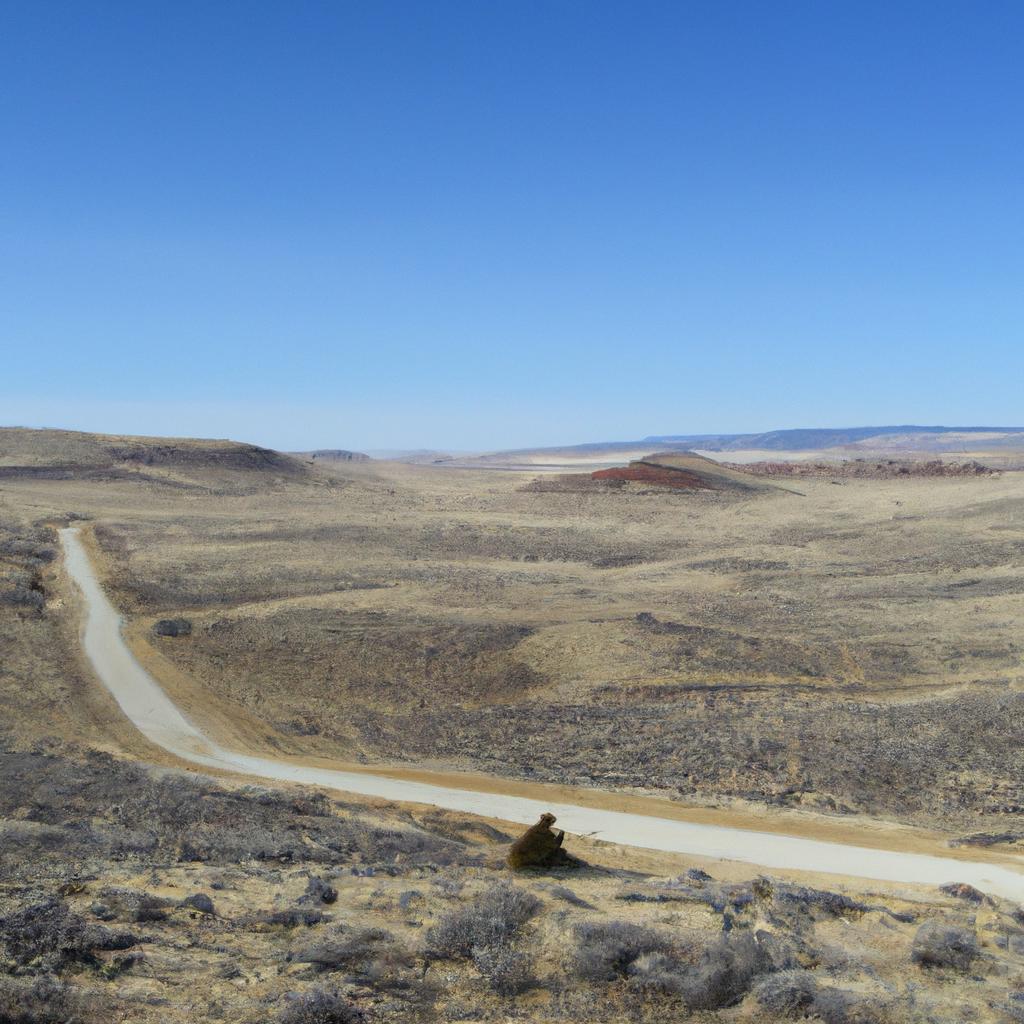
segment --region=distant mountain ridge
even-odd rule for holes
[[[820,452],[822,458],[838,460],[867,457],[965,456],[1005,468],[1024,468],[1024,427],[917,425],[897,425],[783,429],[754,433],[651,435],[637,439],[580,443],[508,450],[453,457],[435,458],[430,461],[458,467],[515,468],[552,468],[588,464],[596,468],[616,466],[622,460],[642,460],[655,451],[725,453],[724,461],[751,461],[762,451],[761,459],[782,458]]]
[[[750,449],[803,451],[830,448],[859,443],[869,439],[920,435],[969,434],[1024,435],[1024,427],[955,426],[890,425],[890,426],[834,428],[797,428],[745,434],[669,435],[651,435],[642,439],[642,443],[661,444],[681,444],[707,450],[721,451]]]

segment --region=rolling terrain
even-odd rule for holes
[[[43,999],[40,979],[55,978],[96,1018],[261,1020],[288,1012],[292,992],[333,991],[373,1019],[489,1019],[515,1011],[529,1018],[643,1019],[786,1020],[793,1000],[828,1021],[1006,1020],[1024,987],[1024,943],[1015,905],[954,888],[884,886],[786,873],[767,882],[743,864],[635,850],[573,835],[566,841],[592,865],[574,874],[520,877],[515,887],[540,903],[478,957],[441,943],[446,920],[474,913],[507,876],[501,865],[510,826],[414,806],[199,778],[136,731],[97,682],[77,643],[83,608],[64,571],[54,527],[80,529],[136,656],[192,719],[244,749],[312,764],[344,763],[401,778],[498,777],[534,796],[547,785],[601,788],[624,802],[660,798],[686,813],[806,836],[885,834],[893,845],[1017,864],[1024,827],[1020,621],[1024,621],[1024,480],[1019,473],[798,480],[798,490],[675,452],[662,469],[756,480],[757,488],[621,486],[570,492],[532,488],[538,473],[368,461],[312,464],[243,444],[2,431],[0,455],[0,677],[6,785],[3,789],[4,869],[0,930],[8,959],[0,999]],[[26,912],[83,932],[82,953],[55,960],[42,942],[33,959],[10,939]],[[305,899],[313,874],[340,893],[332,906]],[[616,968],[590,967],[619,941],[636,950]],[[118,951],[95,928],[133,930],[136,942]],[[181,901],[197,892],[213,894],[213,915]],[[314,943],[334,943],[327,961],[305,958]],[[156,633],[165,619],[190,628]]]
[[[978,460],[993,468],[1024,469],[1024,427],[956,427],[907,425],[832,429],[794,429],[745,434],[652,435],[639,440],[570,445],[455,456],[439,454],[431,461],[455,466],[556,471],[588,466],[597,470],[644,458],[656,451],[696,452],[727,463],[795,461],[811,460],[838,463],[854,459],[892,458],[910,461],[932,460],[942,455],[955,462]]]

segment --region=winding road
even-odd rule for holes
[[[59,530],[67,572],[83,594],[86,614],[82,637],[84,650],[95,671],[129,720],[151,741],[180,758],[200,766],[276,781],[306,784],[368,797],[416,803],[521,824],[533,824],[545,810],[556,814],[560,826],[575,834],[592,834],[604,841],[634,847],[749,863],[771,869],[820,872],[898,883],[937,885],[953,881],[968,883],[993,894],[1024,902],[1024,873],[999,865],[917,853],[893,851],[582,806],[443,786],[357,772],[325,769],[227,749],[210,739],[179,709],[129,649],[121,633],[121,617],[105,595],[76,528]]]

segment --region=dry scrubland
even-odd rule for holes
[[[1024,477],[846,481],[800,480],[801,495],[778,491],[752,495],[622,489],[592,493],[535,493],[527,475],[368,464],[339,474],[286,479],[254,493],[206,494],[112,484],[19,485],[19,493],[48,509],[54,497],[96,520],[95,535],[106,560],[112,594],[144,629],[157,618],[186,616],[194,625],[190,636],[149,641],[211,694],[248,709],[295,747],[370,761],[406,759],[544,780],[654,789],[692,801],[748,800],[868,813],[967,831],[1024,831],[1023,711],[1020,622],[1024,621]]]
[[[229,1021],[287,1024],[435,1021],[785,1021],[810,1017],[831,1024],[1020,1020],[1024,982],[1024,924],[1019,908],[968,890],[895,898],[890,894],[834,892],[757,877],[724,881],[698,869],[658,875],[597,867],[509,878],[501,863],[510,837],[489,826],[439,812],[356,806],[316,793],[231,787],[52,743],[15,752],[6,743],[0,752],[3,775],[0,913],[0,1020],[34,1024]]]
[[[799,493],[666,492],[634,486],[575,492],[530,488],[533,475],[368,463],[316,468],[252,448],[4,431],[0,448],[0,696],[7,733],[1,786],[0,1019],[304,1021],[447,1019],[702,1020],[959,1021],[1024,1019],[1024,926],[1019,909],[971,894],[831,893],[709,869],[727,882],[686,877],[684,863],[622,862],[592,843],[581,845],[594,866],[571,874],[523,876],[506,892],[505,836],[460,817],[393,807],[356,808],[316,794],[240,787],[131,763],[166,760],[125,727],[76,654],[76,602],[62,578],[49,523],[77,517],[93,532],[112,596],[128,614],[139,651],[159,666],[180,668],[194,714],[236,712],[270,746],[373,763],[406,763],[649,792],[706,805],[796,808],[836,815],[864,814],[941,829],[949,838],[1011,849],[1024,831],[1020,625],[1024,618],[1024,477],[799,480]],[[154,637],[150,627],[164,618],[188,618],[189,635]]]

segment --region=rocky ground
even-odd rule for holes
[[[723,879],[698,868],[660,875],[586,863],[576,870],[510,873],[502,864],[510,836],[483,823],[436,811],[350,805],[316,792],[240,787],[49,741],[21,751],[7,739],[0,752],[0,1019],[25,1024],[126,1021],[322,1024],[424,1020],[781,1021],[811,1017],[829,1024],[1024,1020],[1024,912],[963,886],[929,894],[819,889],[761,876]]]

